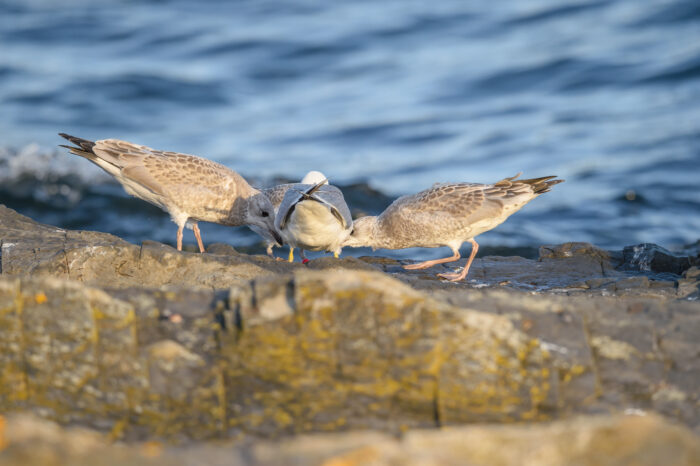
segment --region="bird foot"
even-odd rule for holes
[[[413,264],[405,265],[401,266],[406,270],[419,270],[427,268],[428,268],[432,265],[426,265],[423,263],[416,263],[418,264]]]
[[[460,281],[465,278],[464,277],[461,273],[440,273],[442,274],[437,274],[438,277],[454,282]]]

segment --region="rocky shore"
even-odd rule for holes
[[[605,251],[583,242],[541,247],[538,260],[515,257],[477,258],[466,283],[445,283],[434,276],[443,269],[406,272],[397,261],[376,257],[314,260],[303,266],[239,253],[228,245],[210,244],[206,254],[180,252],[160,243],[131,244],[109,234],[66,230],[40,224],[0,205],[0,411],[0,464],[19,464],[17,458],[38,462],[32,444],[46,445],[42,452],[76,464],[90,464],[90,458],[151,464],[216,464],[224,456],[233,464],[277,464],[289,457],[299,464],[479,464],[537,464],[598,464],[596,455],[609,455],[612,464],[692,464],[700,461],[700,258],[695,250],[676,255],[654,245],[633,245],[621,251]],[[89,436],[91,448],[69,449],[74,436]],[[39,437],[16,434],[29,424]],[[78,432],[60,426],[81,426]]]

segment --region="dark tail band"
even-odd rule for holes
[[[566,181],[562,179],[556,179],[555,180],[556,176],[546,176],[542,177],[533,179],[521,180],[515,181],[517,182],[531,185],[535,194],[540,194],[545,193],[551,190],[552,186],[560,183]]]

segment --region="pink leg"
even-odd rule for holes
[[[435,265],[456,261],[461,257],[458,250],[454,250],[452,256],[445,258],[427,261],[419,263],[402,266],[405,270],[416,270],[423,269],[431,267]]]
[[[200,231],[197,224],[193,224],[193,229],[200,251],[200,253],[204,253],[205,251],[201,237]]]
[[[466,264],[461,273],[452,273],[438,274],[439,277],[444,278],[451,281],[459,281],[464,279],[467,275],[474,258],[476,256],[478,249],[478,245],[474,239],[469,240],[472,246],[472,250],[468,260]]]
[[[183,226],[179,226],[178,228],[177,235],[177,249],[178,251],[182,251],[182,246],[183,230]]]
[[[266,252],[268,257],[269,257],[277,261],[283,261],[285,260],[279,257],[275,257],[273,250],[274,245],[272,244],[267,244]]]

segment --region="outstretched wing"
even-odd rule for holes
[[[335,186],[329,185],[324,185],[315,193],[310,195],[310,198],[322,203],[328,207],[333,215],[339,222],[344,229],[348,229],[353,223],[351,213],[349,207],[348,207],[341,190]]]
[[[281,204],[280,205],[276,219],[276,225],[278,229],[284,229],[296,207],[300,202],[305,201],[319,202],[327,207],[333,216],[337,219],[344,229],[349,228],[352,224],[352,217],[349,209],[340,190],[334,186],[326,184],[326,179],[314,185],[297,185],[293,186],[287,191]],[[301,190],[297,186],[306,188],[307,189]]]

